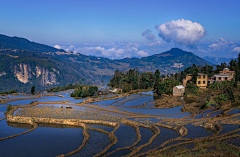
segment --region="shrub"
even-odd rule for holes
[[[199,86],[198,88],[195,84],[191,83],[189,85],[188,83],[185,89],[185,94],[190,94],[191,93],[196,94],[199,90]]]
[[[222,94],[218,95],[215,99],[215,100],[218,104],[222,104],[226,102],[227,100],[227,98],[225,94]]]
[[[175,86],[176,86],[180,84],[178,80],[168,79],[165,80],[161,82],[157,85],[157,91],[156,91],[158,95],[162,95],[164,93],[170,95],[172,94],[173,88]]]

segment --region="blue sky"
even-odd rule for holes
[[[223,57],[236,57],[240,50],[240,0],[230,1],[221,0],[215,1],[199,0],[171,0],[167,1],[163,0],[111,0],[43,0],[39,1],[27,0],[0,0],[0,34],[23,37],[33,41],[53,46],[64,48],[67,50],[90,55],[101,56],[110,58],[141,57],[163,52],[174,47],[178,47],[196,54],[202,57],[206,56]]]

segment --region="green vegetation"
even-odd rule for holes
[[[71,93],[71,97],[82,97],[84,98],[90,96],[94,96],[98,89],[98,87],[96,86],[88,86],[84,87],[82,85],[78,86],[78,88],[76,90],[75,89],[73,93]]]
[[[32,86],[31,90],[31,94],[35,94],[35,86]]]
[[[3,35],[0,35],[0,43],[3,48],[8,49],[29,50],[28,51],[46,52],[55,52],[59,51],[64,52],[66,51],[62,49],[60,50],[53,47],[42,44],[37,44],[39,43],[32,42],[24,38],[15,37],[11,37]]]
[[[195,86],[197,85],[193,83],[189,83],[189,85],[188,83],[185,89],[185,95],[192,94],[197,94],[199,90],[199,87]]]
[[[17,90],[12,90],[8,91],[0,92],[0,94],[8,94],[17,93]]]
[[[138,68],[142,79],[142,82],[138,82],[140,87],[145,89],[152,87],[152,83],[154,82],[153,78],[148,75],[145,71],[154,71],[157,69],[165,74],[170,73],[175,73],[179,71],[179,68],[172,66],[176,63],[184,65],[180,70],[193,64],[202,65],[208,64],[208,62],[195,55],[192,53],[180,50],[181,49],[174,48],[169,51],[159,54],[138,59],[139,58],[128,58],[117,60],[113,60],[100,57],[88,56],[81,54],[63,54],[59,55],[55,53],[46,53],[48,52],[65,51],[63,50],[59,50],[52,47],[31,42],[26,39],[14,37],[8,37],[0,34],[0,43],[5,49],[0,52],[0,71],[6,73],[6,75],[0,77],[0,86],[2,86],[1,91],[6,91],[12,89],[17,89],[24,92],[29,93],[32,86],[35,86],[39,91],[38,92],[58,86],[64,86],[68,84],[106,84],[111,79],[114,72],[117,68],[121,71],[127,71]],[[41,70],[50,72],[56,75],[56,83],[47,85],[43,85],[42,73],[38,78],[36,74],[36,66],[41,67]],[[17,79],[12,70],[16,65],[16,70],[20,73],[20,64],[26,63],[29,74],[29,83],[22,83]],[[133,84],[125,84],[126,91],[135,88]],[[44,79],[50,79],[50,75],[49,77]],[[150,82],[147,85],[146,81]],[[129,81],[132,82],[131,78]]]
[[[138,69],[131,69],[125,73],[118,70],[116,70],[114,75],[112,79],[110,81],[108,85],[109,86],[116,88],[120,88],[123,89],[123,92],[128,92],[132,90],[141,89],[145,89],[152,88],[154,84],[154,80],[156,77],[152,72],[147,72],[139,73]],[[155,76],[155,78],[153,77]],[[159,74],[158,75],[159,77]]]
[[[10,105],[8,106],[7,107],[7,112],[5,112],[6,115],[13,109],[15,108],[11,105]]]
[[[156,86],[156,93],[159,95],[165,94],[170,95],[172,95],[173,87],[181,84],[180,83],[178,80],[172,79],[167,79],[169,78],[165,79],[164,81],[159,82]]]

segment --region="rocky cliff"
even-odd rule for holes
[[[18,80],[19,81],[25,84],[26,83],[33,83],[37,79],[39,84],[44,85],[55,85],[60,84],[57,82],[56,75],[59,75],[59,71],[54,68],[49,69],[44,67],[37,66],[33,67],[31,65],[23,63],[21,63],[14,66],[14,78],[15,76]]]

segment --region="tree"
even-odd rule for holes
[[[237,86],[239,79],[239,70],[238,66],[236,66],[235,73],[234,87],[238,87]]]
[[[160,79],[160,71],[157,69],[154,74],[154,80],[155,78],[154,83],[154,90],[156,88],[158,83],[159,83]]]
[[[238,56],[238,61],[237,66],[238,64],[238,69],[240,69],[240,52]]]
[[[165,74],[163,74],[162,73],[161,78],[165,78]]]
[[[237,66],[237,61],[232,59],[229,64],[230,66],[229,67],[230,71],[235,71]]]
[[[32,86],[31,91],[32,94],[35,94],[35,86]]]
[[[192,77],[192,81],[195,85],[197,83],[198,71],[198,69],[195,64],[193,64]]]

